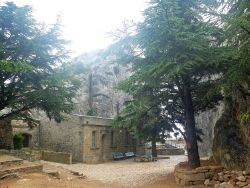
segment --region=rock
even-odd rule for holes
[[[230,171],[226,170],[225,169],[224,174],[230,174]]]
[[[241,187],[243,187],[249,184],[247,182],[243,182],[239,181],[240,182],[236,182],[236,186],[237,185]]]
[[[223,187],[225,188],[234,188],[234,186],[230,184],[228,184]]]
[[[11,178],[20,178],[19,174],[17,173],[8,173],[10,174],[6,174],[0,177],[1,181],[2,179]]]
[[[76,176],[83,176],[83,173],[82,173],[75,171],[71,171],[72,174]]]
[[[204,183],[205,186],[208,186],[210,184],[210,180],[208,179],[206,179]]]
[[[250,175],[250,170],[245,170],[247,171],[243,171],[243,175],[247,175],[246,176]]]
[[[246,177],[242,175],[240,176],[238,176],[237,179],[238,180],[242,182],[245,182],[246,181]]]
[[[223,176],[219,176],[219,178],[218,178],[220,182],[224,182],[224,180]]]
[[[88,177],[83,175],[78,177],[80,179],[84,179]]]
[[[235,185],[236,185],[236,181],[232,179],[230,179],[229,182],[230,184]]]
[[[112,117],[116,114],[116,110],[117,105],[122,105],[125,101],[129,99],[129,96],[125,93],[113,89],[120,81],[125,79],[129,77],[132,73],[129,66],[118,66],[115,64],[109,62],[114,60],[110,59],[107,59],[99,54],[103,52],[99,50],[97,51],[83,54],[73,59],[74,63],[83,63],[89,67],[88,71],[79,78],[82,84],[79,93],[80,95],[77,96],[76,101],[78,101],[76,104],[75,113],[83,112],[85,115],[89,110],[89,96],[92,96],[91,99],[93,102],[93,106],[97,115],[101,117]],[[90,86],[92,89],[92,95],[88,93]]]
[[[248,126],[241,126],[238,120],[238,116],[232,116],[232,113],[236,110],[234,109],[239,109],[239,113],[243,112],[245,108],[249,105],[249,101],[244,100],[244,96],[241,94],[242,92],[235,91],[236,89],[231,93],[234,93],[231,101],[225,101],[225,109],[223,113],[219,119],[216,123],[214,128],[213,147],[213,157],[215,161],[220,161],[222,165],[226,168],[231,169],[244,169],[244,167],[248,165],[250,154],[249,156],[250,151],[249,149],[250,137],[245,134],[249,128]],[[235,135],[232,137],[228,136],[230,135]]]
[[[58,171],[52,170],[44,170],[45,173],[54,178],[60,179],[60,175]]]
[[[85,179],[87,177],[83,175],[85,174],[75,171],[71,171],[72,174],[76,176],[78,176],[78,178],[83,179]]]
[[[239,171],[235,173],[238,175],[236,176],[243,176],[243,171]]]
[[[244,186],[243,188],[250,188],[250,185],[246,185],[248,186]]]
[[[214,181],[218,181],[219,179],[219,177],[217,173],[216,175],[214,175],[213,179]]]
[[[231,176],[229,174],[225,174],[223,177],[224,181],[228,182]]]
[[[220,176],[223,176],[224,174],[225,173],[221,172],[217,174]]]
[[[219,187],[220,188],[227,188],[227,184],[228,186],[227,182],[224,182],[220,184]]]
[[[220,188],[220,184],[216,184],[215,183],[214,188]]]

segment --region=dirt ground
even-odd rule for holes
[[[53,169],[53,171],[58,171],[60,175],[60,180],[45,173],[33,173],[24,175],[14,178],[7,178],[1,181],[0,182],[0,188],[4,187],[5,188],[49,188],[126,188],[130,187],[137,188],[182,188],[183,186],[176,185],[174,179],[173,173],[174,165],[184,158],[178,157],[171,160],[162,160],[152,163],[134,163],[131,161],[121,161],[101,164],[91,165],[84,164],[64,165],[56,163],[42,162],[44,169]],[[76,172],[83,172],[84,176],[83,177],[72,174],[72,169]],[[194,188],[206,188],[203,186],[197,186]]]
[[[95,180],[87,178],[85,179],[80,179],[73,176],[72,176],[70,172],[62,172],[61,170],[61,179],[56,179],[52,178],[45,174],[39,173],[34,173],[22,176],[20,179],[9,179],[2,181],[0,181],[0,187],[2,188],[1,185],[5,188],[128,188],[114,183],[110,184]],[[173,174],[168,174],[163,180],[154,182],[155,183],[144,185],[135,188],[183,188],[183,186],[176,185],[175,183]],[[207,188],[204,186],[197,186],[194,188]]]

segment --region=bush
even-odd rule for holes
[[[14,145],[14,149],[21,149],[23,146],[23,142],[24,138],[22,134],[20,133],[18,133],[14,135],[13,139]]]

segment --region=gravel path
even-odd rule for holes
[[[145,162],[143,163],[135,162],[131,159],[127,160],[110,162],[99,164],[85,164],[79,163],[70,165],[48,162],[43,161],[42,163],[48,164],[56,166],[60,166],[71,171],[82,173],[89,178],[101,181],[105,183],[118,183],[123,186],[133,187],[151,183],[162,179],[170,173],[174,171],[174,166],[180,162],[188,160],[186,156],[171,156],[170,159],[161,159],[155,162]]]

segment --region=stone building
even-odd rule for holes
[[[90,116],[74,115],[68,117],[66,121],[59,123],[45,119],[41,120],[40,125],[32,129],[27,126],[27,124],[17,121],[12,121],[13,135],[20,132],[24,137],[24,146],[44,150],[48,150],[58,152],[64,152],[72,154],[72,158],[73,162],[96,163],[112,160],[112,152],[125,152],[132,151],[138,154],[144,154],[144,145],[136,141],[125,129],[113,128],[111,125],[112,119],[108,118],[102,118]]]
[[[11,122],[7,121],[0,120],[0,149],[2,148],[7,149],[11,149],[13,144],[12,129],[12,128],[10,125],[9,127],[10,123]]]

